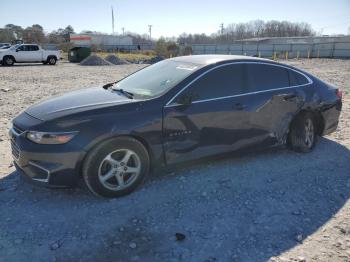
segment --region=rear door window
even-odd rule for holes
[[[288,70],[290,83],[290,86],[295,86],[307,84],[309,83],[308,79],[306,77],[299,73],[291,70]]]
[[[29,45],[30,51],[38,51],[39,50],[38,46],[34,45],[31,45],[30,47]]]
[[[285,87],[289,87],[289,79],[288,70],[282,67],[271,65],[258,63],[254,64],[247,63],[247,73],[249,81],[250,92],[265,91],[267,90],[281,88]]]
[[[236,95],[241,94],[247,92],[247,87],[245,73],[244,64],[234,64],[232,65],[222,66],[211,71],[206,74],[193,83],[187,90],[186,93],[190,93],[194,97],[194,101],[210,99]]]

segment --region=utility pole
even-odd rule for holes
[[[223,40],[224,26],[224,25],[222,22],[220,25],[221,38],[220,36],[221,40],[222,42]]]
[[[122,29],[122,34],[124,37],[125,33],[125,28],[124,27],[120,28]]]
[[[113,6],[111,6],[112,16],[112,33],[114,36],[114,13]]]
[[[220,30],[221,28],[220,32],[221,30],[221,36],[223,36],[224,30],[224,25],[222,22],[220,25]]]
[[[152,29],[153,25],[148,25],[149,29],[149,37],[151,41],[152,39]]]

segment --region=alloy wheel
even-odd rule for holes
[[[314,140],[314,127],[312,119],[308,118],[305,122],[305,140],[304,140],[307,147],[310,148],[313,146]]]
[[[8,57],[6,59],[6,64],[8,65],[12,65],[13,63],[14,62],[12,58]]]
[[[140,174],[141,170],[141,161],[138,155],[134,151],[127,149],[119,149],[107,155],[102,161],[99,167],[98,172],[98,176],[99,180],[104,187],[110,190],[117,191],[122,190],[126,188],[132,184],[137,179]]]

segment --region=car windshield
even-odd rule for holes
[[[164,60],[153,65],[147,67],[123,79],[114,85],[113,88],[114,90],[120,89],[124,90],[133,94],[145,97],[155,97],[167,91],[183,80],[188,76],[200,68],[201,65],[177,61],[168,60]]]

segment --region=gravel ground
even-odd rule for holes
[[[46,98],[73,90],[114,81],[142,67],[142,65],[130,65],[103,67],[83,67],[73,64],[61,63],[56,66],[30,65],[21,65],[10,68],[0,67],[0,261],[209,261],[350,261],[350,98],[350,60],[336,60],[315,59],[287,62],[306,70],[335,85],[343,88],[345,94],[344,107],[338,132],[321,139],[313,152],[309,154],[299,154],[283,149],[277,149],[241,156],[236,154],[154,173],[143,187],[131,195],[119,199],[107,200],[93,197],[83,187],[64,190],[51,190],[31,185],[22,180],[12,167],[7,132],[12,118],[33,103]]]

